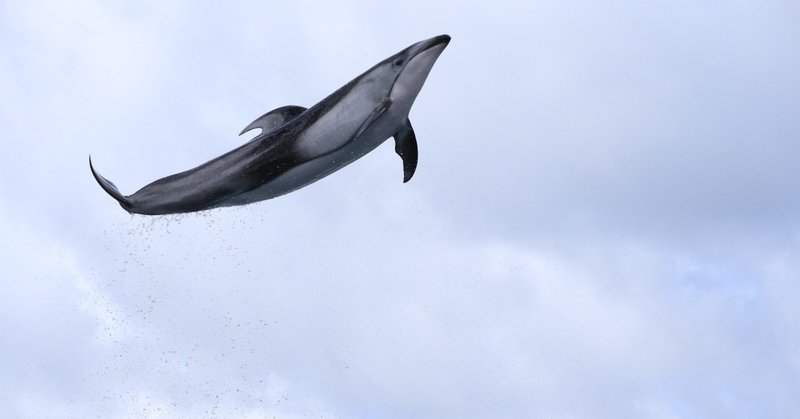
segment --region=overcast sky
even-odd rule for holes
[[[232,1],[215,6],[186,1],[0,1],[0,417],[555,418],[783,418],[800,416],[800,7],[796,1],[544,1],[441,4],[429,1],[373,2],[304,2]],[[87,158],[127,195],[153,180],[198,165],[245,142],[236,134],[259,114],[283,105],[311,106],[372,65],[412,43],[444,32],[452,36],[410,113],[420,146],[419,168],[411,182],[403,184],[402,164],[389,143],[324,180],[284,197],[248,206],[179,216],[130,216],[101,190],[90,174]]]

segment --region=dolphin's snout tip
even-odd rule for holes
[[[446,48],[452,38],[446,34],[435,36],[419,42],[409,47],[413,55],[432,48],[438,47],[442,49]]]

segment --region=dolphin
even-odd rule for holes
[[[414,44],[380,62],[310,108],[292,105],[280,107],[263,115],[245,127],[239,135],[257,128],[262,130],[255,138],[235,149],[192,169],[156,180],[131,195],[123,196],[113,183],[102,176],[95,169],[89,156],[90,169],[98,184],[128,212],[149,215],[195,212],[214,208],[249,204],[283,195],[313,183],[344,167],[376,148],[390,137],[394,137],[396,151],[402,159],[405,183],[409,181],[415,172],[418,156],[417,142],[408,114],[432,67],[450,41],[449,35],[440,35]]]

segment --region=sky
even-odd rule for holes
[[[255,2],[35,0],[0,2],[0,408],[0,417],[417,418],[783,418],[800,416],[800,124],[800,7],[795,1],[688,1],[364,2]],[[293,194],[247,206],[176,216],[139,216],[126,213],[94,183],[87,159],[127,195],[155,179],[196,166],[247,141],[236,134],[255,117],[283,105],[310,106],[379,61],[417,41],[446,32],[452,37],[410,113],[421,151],[415,178],[403,185],[402,162],[387,144],[336,173]]]

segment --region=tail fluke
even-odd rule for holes
[[[129,209],[131,207],[131,203],[129,199],[120,193],[117,187],[110,181],[105,178],[95,171],[92,164],[91,157],[90,155],[89,160],[90,168],[94,177],[97,182],[105,191],[107,193],[116,200],[117,200],[124,209],[130,212]]]

